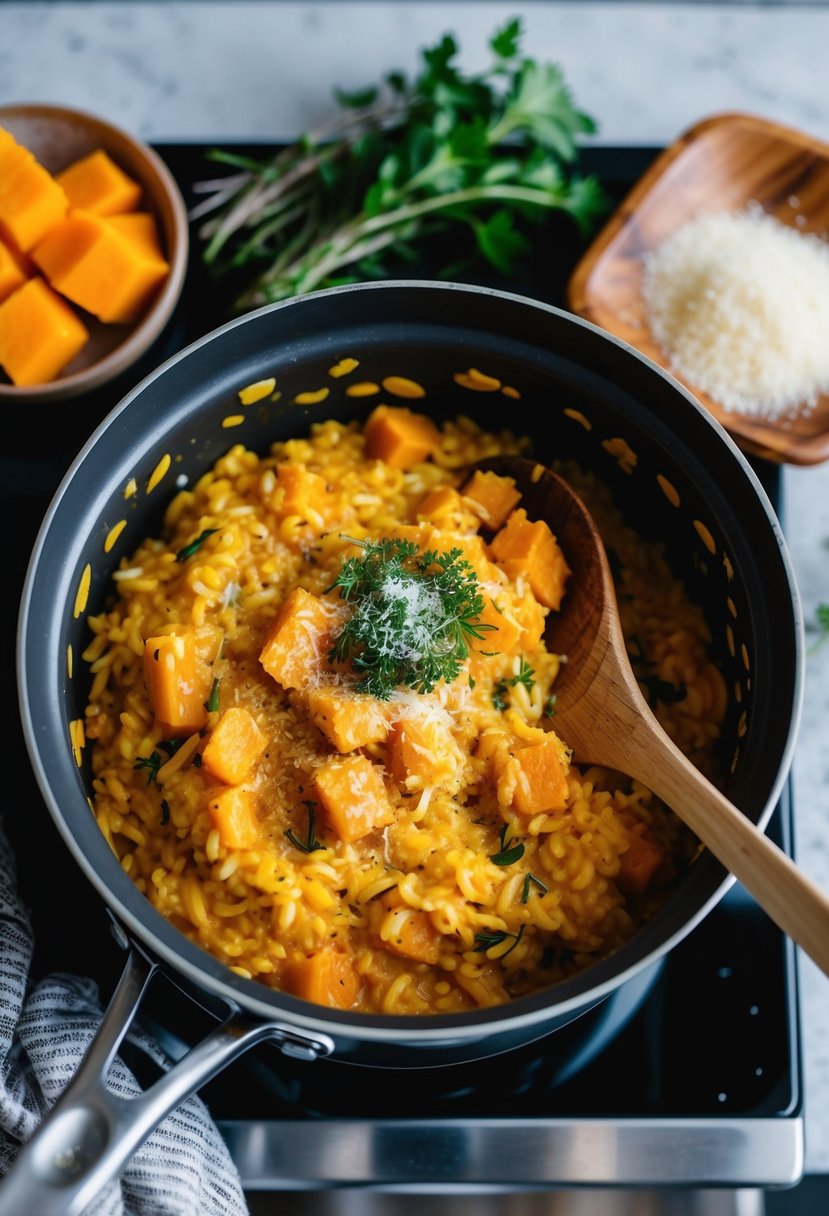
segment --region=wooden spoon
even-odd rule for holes
[[[811,956],[824,973],[829,975],[829,898],[794,865],[793,861],[695,768],[660,726],[639,689],[622,636],[612,576],[599,532],[587,508],[565,480],[529,459],[499,456],[477,466],[514,478],[529,518],[548,522],[573,573],[559,613],[549,614],[546,635],[548,649],[567,656],[555,683],[556,700],[553,728],[572,750],[575,761],[609,766],[638,780],[659,796],[751,893],[775,923]]]

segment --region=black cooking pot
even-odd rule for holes
[[[87,771],[73,758],[69,723],[83,716],[90,681],[79,658],[89,639],[84,617],[104,604],[118,560],[159,529],[164,509],[178,486],[191,483],[235,442],[263,452],[272,441],[303,434],[314,420],[363,418],[381,397],[349,396],[348,384],[406,377],[427,389],[414,406],[439,418],[468,414],[486,428],[529,434],[540,461],[572,457],[608,483],[626,519],[643,537],[662,540],[692,599],[704,605],[712,634],[712,650],[732,696],[720,743],[726,795],[761,826],[774,806],[792,758],[801,696],[802,628],[792,570],[773,510],[750,466],[723,431],[681,386],[631,348],[565,312],[515,295],[460,285],[406,282],[339,288],[264,309],[217,330],[165,364],[136,388],[95,432],[68,472],[50,508],[35,547],[23,595],[19,645],[21,708],[32,763],[55,823],[78,862],[134,945],[95,1053],[98,1072],[119,1044],[143,987],[159,964],[203,1003],[230,1019],[141,1100],[143,1107],[130,1122],[105,1094],[98,1075],[81,1075],[45,1129],[47,1148],[31,1149],[6,1187],[40,1185],[36,1211],[78,1211],[105,1179],[168,1111],[250,1043],[271,1037],[288,1053],[310,1058],[331,1053],[353,1063],[400,1067],[453,1063],[505,1050],[554,1031],[642,972],[688,933],[724,893],[730,878],[710,854],[701,854],[660,913],[614,954],[551,989],[496,1008],[460,1015],[413,1018],[355,1014],[312,1005],[237,976],[186,938],[153,909],[122,870],[89,811]],[[281,397],[240,407],[238,389],[273,375]],[[75,1147],[74,1179],[55,1163],[66,1135]],[[353,375],[334,378],[328,371],[344,357],[360,361]],[[493,378],[486,391],[469,390],[469,368]],[[120,520],[126,521],[114,546],[107,539]]]

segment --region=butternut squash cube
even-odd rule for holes
[[[0,235],[10,239],[24,252],[28,252],[52,229],[64,219],[69,205],[65,192],[44,167],[39,164],[29,150],[20,146],[11,136],[0,142]]]
[[[33,249],[33,259],[56,289],[75,303],[107,323],[127,323],[133,321],[146,306],[167,275],[169,268],[167,261],[148,252],[104,219],[89,212],[74,211]]]
[[[372,743],[385,741],[388,730],[388,724],[381,705],[375,698],[332,686],[310,690],[307,696],[308,711],[312,720],[338,752],[346,753]]]
[[[423,788],[428,785],[451,780],[456,774],[462,759],[459,749],[447,725],[438,718],[425,716],[407,717],[395,723],[389,735],[388,758],[389,770],[397,782],[409,789]]]
[[[417,510],[417,519],[427,521],[443,521],[456,515],[463,509],[461,498],[457,490],[450,486],[445,485],[428,492],[421,501]]]
[[[352,1008],[360,993],[362,983],[351,955],[332,946],[327,946],[310,956],[303,955],[290,959],[283,967],[281,981],[283,988],[291,994],[320,1005],[343,1009]]]
[[[176,635],[162,635],[146,639],[143,660],[144,677],[154,713],[165,737],[175,737],[196,732],[206,724],[208,716],[206,706],[211,684],[210,669],[198,656],[195,631],[189,630]]]
[[[277,488],[283,492],[274,501],[278,503],[276,514],[282,518],[292,515],[305,515],[309,508],[318,514],[323,514],[329,503],[330,498],[324,478],[317,474],[306,469],[304,465],[284,462],[276,467]]]
[[[208,801],[208,812],[224,846],[229,849],[252,849],[260,842],[260,834],[253,793],[233,785],[218,793]]]
[[[505,654],[513,652],[520,642],[523,630],[513,614],[507,595],[493,597],[483,592],[484,607],[475,624],[490,627],[483,630],[481,639],[472,641],[472,648],[477,651]]]
[[[238,785],[244,781],[251,769],[268,745],[268,738],[257,724],[252,714],[246,708],[233,706],[225,711],[212,731],[202,754],[203,767],[216,779],[229,785]]]
[[[568,793],[567,773],[569,766],[567,750],[561,740],[551,732],[543,741],[518,748],[514,753],[514,758],[517,763],[517,779],[513,796],[513,806],[519,814],[531,816],[544,812],[561,811],[566,808]]]
[[[490,470],[486,471],[476,470],[472,477],[463,488],[462,494],[475,503],[487,528],[496,531],[501,528],[521,498],[520,492],[516,489],[514,479],[497,474]]]
[[[30,270],[22,254],[8,243],[0,238],[0,303],[25,283],[30,274]]]
[[[343,842],[351,843],[392,822],[393,813],[380,769],[363,755],[334,757],[324,763],[317,771],[315,777],[315,790],[331,828]]]
[[[554,536],[545,521],[529,521],[525,509],[519,508],[511,514],[505,527],[498,531],[490,545],[490,554],[514,582],[521,575],[527,580],[537,600],[547,607],[555,610],[559,608],[570,571]]]
[[[286,599],[267,635],[260,656],[260,662],[265,671],[286,689],[304,687],[325,661],[333,640],[334,625],[331,613],[323,601],[301,588],[296,588]]]
[[[104,150],[99,149],[76,161],[57,175],[55,179],[65,192],[71,207],[85,210],[103,216],[113,215],[133,210],[139,203],[142,191],[140,184],[127,175],[110,157]]]
[[[440,445],[440,434],[430,419],[424,415],[415,413],[404,407],[390,407],[386,405],[378,405],[363,425],[367,456],[372,459],[380,459],[394,468],[407,469],[424,460]]]
[[[621,890],[629,894],[642,894],[648,888],[664,858],[663,850],[658,844],[646,836],[631,832],[627,849],[620,857],[620,869],[616,880]]]
[[[73,309],[38,276],[30,279],[5,299],[0,306],[0,364],[15,385],[33,385],[46,383],[54,379],[80,351],[88,340],[88,331]]]
[[[402,905],[393,907],[383,922],[380,937],[387,949],[400,956],[431,965],[438,964],[440,956],[441,935],[434,926],[427,912]],[[386,906],[385,898],[381,901]]]
[[[110,227],[134,243],[149,256],[164,260],[164,254],[161,243],[158,226],[154,215],[148,212],[138,211],[108,216],[105,220]]]

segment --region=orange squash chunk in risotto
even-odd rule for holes
[[[388,723],[380,705],[374,697],[346,692],[336,687],[321,687],[307,693],[307,705],[311,719],[339,753],[346,753],[376,742],[384,741],[388,731]]]
[[[648,837],[634,833],[630,833],[628,849],[620,856],[620,869],[616,880],[621,890],[630,894],[642,894],[647,889],[664,858],[663,849]]]
[[[146,638],[143,659],[144,676],[151,703],[157,720],[165,736],[172,737],[201,730],[207,720],[206,702],[209,694],[211,680],[208,666],[199,658],[194,631],[190,630],[176,635],[165,635]]]
[[[381,459],[392,468],[407,469],[424,460],[436,450],[440,443],[440,434],[432,421],[424,415],[415,413],[403,407],[391,407],[380,404],[371,414],[364,425],[364,432],[367,456],[372,459]]]
[[[252,849],[259,843],[260,836],[253,795],[249,791],[232,786],[225,789],[209,800],[208,811],[223,844],[229,849]]]
[[[331,827],[342,841],[349,843],[359,840],[377,828],[385,826],[392,821],[393,813],[380,769],[365,756],[357,755],[343,758],[334,757],[324,763],[317,771],[315,777],[315,790]]]
[[[547,739],[516,749],[513,755],[519,768],[513,797],[513,805],[517,813],[530,816],[544,812],[566,809],[568,791],[566,753],[564,746],[558,738],[550,735]]]
[[[303,687],[327,653],[332,641],[332,624],[328,611],[320,599],[301,588],[296,588],[285,600],[266,638],[259,659],[264,670],[286,689]]]
[[[476,470],[472,477],[463,489],[463,495],[474,502],[479,509],[486,527],[494,531],[500,529],[520,500],[521,494],[515,487],[514,479],[502,476],[490,470]]]
[[[319,475],[306,469],[304,465],[288,463],[277,465],[276,474],[277,488],[282,491],[279,499],[273,499],[279,504],[275,512],[282,517],[293,515],[303,515],[310,509],[317,514],[323,514],[330,496],[325,479]]]
[[[294,958],[284,966],[282,974],[282,983],[286,990],[294,995],[309,1001],[335,1008],[350,1009],[356,1001],[361,989],[361,980],[355,969],[351,956],[333,947],[326,947],[309,957]]]
[[[439,963],[441,936],[434,927],[428,915],[422,911],[408,908],[396,910],[392,915],[392,922],[389,934],[384,939],[385,946],[394,953],[413,960],[433,965]]]
[[[459,750],[446,726],[438,720],[425,717],[417,718],[413,717],[398,721],[393,727],[389,738],[388,759],[390,771],[399,784],[412,788],[418,788],[454,777],[462,760]]]
[[[564,593],[565,584],[570,572],[563,555],[548,525],[543,521],[529,521],[525,510],[521,508],[512,512],[505,526],[493,537],[489,552],[514,582],[520,575],[527,579],[534,595],[546,607],[558,610]]]
[[[238,785],[244,780],[267,746],[268,738],[257,724],[252,714],[243,707],[232,707],[224,712],[211,733],[202,755],[203,766],[212,776],[228,785]]]

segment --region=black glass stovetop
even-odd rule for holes
[[[516,1120],[554,1129],[641,1127],[644,1136],[674,1126],[736,1136],[732,1155],[744,1164],[712,1166],[711,1182],[770,1183],[796,1181],[798,1136],[789,1136],[779,1163],[766,1160],[776,1144],[775,1129],[798,1124],[802,1116],[796,970],[793,947],[737,884],[695,930],[660,964],[563,1029],[532,1045],[471,1064],[393,1074],[329,1060],[308,1064],[286,1060],[266,1045],[240,1060],[201,1091],[252,1185],[279,1185],[270,1137],[285,1147],[312,1122],[318,1145],[322,1129],[364,1128],[364,1144],[375,1144],[362,1175],[347,1175],[345,1182],[369,1183],[376,1172],[378,1128],[405,1119],[409,1129],[440,1128],[443,1148],[452,1129]],[[90,432],[128,389],[159,362],[226,319],[224,299],[205,278],[194,255],[181,306],[152,352],[118,383],[83,398],[8,416],[0,456],[0,501],[6,523],[7,579],[0,612],[0,667],[6,678],[6,695],[1,697],[6,786],[2,817],[18,859],[20,890],[31,912],[36,936],[35,975],[57,970],[92,975],[107,1000],[123,963],[102,902],[73,861],[43,805],[27,760],[19,723],[14,683],[14,637],[20,589],[37,529],[57,483]],[[597,171],[612,198],[620,199],[656,153],[655,149],[592,149],[584,158],[586,168]],[[166,1030],[172,1050],[198,1032],[202,1014],[166,983],[150,997],[146,1017]],[[558,305],[580,250],[570,229],[553,241],[538,296]],[[191,182],[212,173],[201,146],[160,146],[189,203]],[[791,852],[793,807],[787,787],[770,825],[770,834]],[[699,1182],[699,1167],[689,1161],[684,1175],[680,1135],[665,1166],[670,1180]],[[781,510],[779,470],[754,462],[774,504]],[[336,1177],[306,1178],[295,1162],[285,1169],[294,1185],[344,1181]],[[769,1139],[752,1155],[739,1146],[761,1125]],[[564,1162],[560,1182],[585,1181]],[[429,1167],[411,1166],[428,1183]],[[633,1177],[650,1182],[646,1166]],[[52,911],[59,897],[61,917]]]

